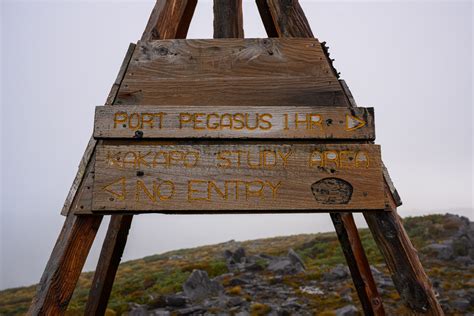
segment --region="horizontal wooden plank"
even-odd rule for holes
[[[265,105],[270,106],[276,104],[288,106],[295,105],[347,106],[347,100],[338,81],[326,59],[320,43],[315,39],[292,38],[294,39],[226,39],[142,41],[138,43],[115,104],[194,105]]]
[[[255,138],[345,139],[374,140],[375,136],[373,108],[321,107],[283,107],[279,106],[267,107],[222,106],[212,108],[201,106],[97,106],[95,116],[94,137],[99,138]]]
[[[202,212],[239,211],[279,211],[381,210],[385,209],[385,202],[379,145],[360,144],[316,145],[303,143],[233,142],[229,143],[205,142],[189,142],[137,141],[120,141],[108,140],[97,147],[92,207],[92,211],[167,212],[193,211]]]

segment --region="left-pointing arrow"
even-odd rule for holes
[[[115,196],[118,200],[122,201],[125,199],[126,195],[126,179],[127,178],[123,177],[119,179],[104,187],[102,189],[110,193]]]
[[[355,116],[348,114],[346,114],[346,128],[345,126],[346,131],[352,131],[360,128],[366,125],[366,122],[363,120]]]

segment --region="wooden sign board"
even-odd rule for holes
[[[139,41],[135,49],[115,100],[116,105],[138,104],[143,105],[203,105],[218,106],[224,104],[255,106],[271,106],[276,104],[284,106],[310,106],[316,103],[321,106],[348,105],[348,101],[319,41],[313,38],[274,38],[252,39],[227,38],[225,39],[177,39],[146,41]]]
[[[159,141],[126,141],[108,140],[98,145],[96,153],[95,178],[92,199],[92,210],[112,213],[116,211],[180,213],[185,211],[211,213],[241,211],[247,212],[270,211],[299,211],[310,212],[338,210],[363,211],[385,209],[385,204],[380,149],[378,145],[358,144],[318,145],[298,143],[287,144],[263,142],[242,142],[236,143],[198,142],[174,143]]]
[[[216,107],[202,106],[143,106],[97,106],[95,118],[94,137],[99,138],[264,138],[272,138],[351,139],[374,140],[375,136],[373,108],[321,107],[283,107],[279,106],[265,107],[221,106]]]

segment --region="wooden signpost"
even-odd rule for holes
[[[255,0],[269,39],[243,39],[242,0],[214,0],[214,39],[184,40],[196,5],[197,0],[157,0],[144,33],[137,45],[131,44],[105,106],[96,107],[94,131],[63,209],[66,220],[29,310],[30,315],[60,315],[64,314],[103,216],[112,215],[104,242],[85,311],[86,316],[104,314],[134,214],[152,212],[180,214],[210,213],[330,212],[365,315],[385,315],[384,309],[351,213],[362,212],[385,260],[404,303],[414,314],[443,315],[426,274],[396,212],[401,202],[381,158],[380,146],[373,144],[375,137],[374,109],[357,107],[347,86],[333,66],[326,45],[315,39],[298,1]]]

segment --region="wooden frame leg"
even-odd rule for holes
[[[65,313],[86,259],[102,220],[102,215],[86,215],[82,216],[68,215],[62,229],[38,286],[36,295],[33,300],[27,315],[62,315]]]
[[[365,212],[364,216],[375,240],[382,254],[391,273],[392,278],[396,288],[406,306],[416,314],[423,315],[444,315],[444,314],[436,298],[430,281],[425,273],[416,251],[411,242],[407,234],[395,209],[393,211],[379,212]]]
[[[371,271],[370,266],[361,242],[352,213],[331,213],[331,218],[335,227],[345,258],[350,270],[354,285],[357,291],[365,315],[374,315],[381,316],[385,314],[381,298],[379,294],[373,277]]]
[[[85,310],[85,315],[104,315],[110,295],[117,270],[121,260],[126,243],[133,216],[134,215],[113,215],[111,218],[106,236],[103,245],[93,280]]]

